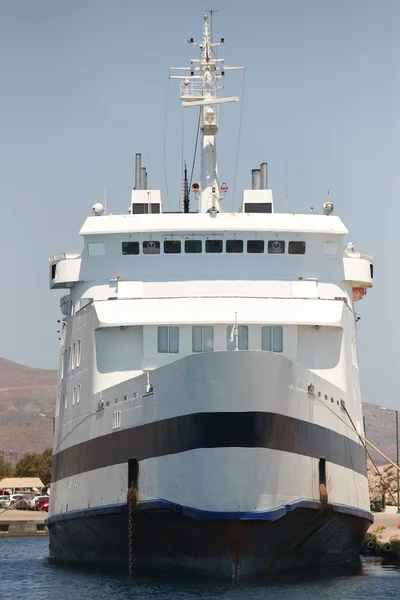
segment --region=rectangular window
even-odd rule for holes
[[[122,254],[125,255],[138,255],[139,253],[139,242],[135,241],[132,241],[128,242],[122,242]]]
[[[77,389],[77,393],[76,402],[78,403],[80,402],[81,394],[81,384],[78,384]]]
[[[262,329],[262,350],[268,351],[279,352],[283,351],[283,326],[263,326]]]
[[[264,241],[262,240],[248,240],[247,243],[247,252],[250,253],[263,253],[264,251]]]
[[[80,338],[78,341],[76,359],[76,367],[78,367],[80,366],[81,356],[81,351],[82,341]]]
[[[206,352],[214,350],[214,330],[213,326],[192,326],[192,352]]]
[[[159,214],[160,212],[160,204],[155,202],[153,203],[137,203],[133,202],[131,206],[132,210],[132,214]],[[150,211],[149,209],[150,206]]]
[[[155,241],[149,240],[151,241],[144,241],[143,244],[143,254],[160,254],[160,241]]]
[[[246,203],[245,205],[244,212],[247,213],[272,213],[272,204],[270,203]]]
[[[158,353],[179,353],[179,327],[175,327],[160,326],[158,329]]]
[[[207,241],[206,239],[206,253],[222,253],[223,249],[223,240],[213,239],[212,240],[208,239]]]
[[[268,253],[277,254],[283,254],[285,251],[285,242],[283,241],[275,240],[271,240],[269,241],[268,242]]]
[[[237,326],[237,334],[238,350],[248,350],[248,326]],[[236,349],[236,343],[235,326],[227,326],[227,350],[231,351]]]
[[[164,253],[167,254],[174,254],[181,253],[181,241],[177,240],[165,240],[164,243]]]
[[[226,252],[229,253],[243,253],[243,240],[239,240],[233,239],[235,240],[227,240],[226,243]]]
[[[202,240],[185,240],[185,252],[188,253],[201,253],[202,251]]]
[[[105,244],[102,242],[90,242],[92,243],[88,243],[88,252],[89,256],[101,256],[105,255]]]
[[[72,356],[72,369],[75,369],[76,363],[76,342],[73,343]]]
[[[289,243],[289,254],[305,254],[306,244],[305,242],[301,241],[292,241],[290,242]]]

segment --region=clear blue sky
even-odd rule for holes
[[[216,8],[214,35],[225,38],[224,56],[228,65],[246,65],[239,167],[237,171],[235,208],[242,189],[250,186],[250,170],[266,159],[278,211],[285,208],[285,146],[288,154],[288,201],[298,212],[320,207],[327,197],[328,129],[331,133],[331,195],[337,211],[349,229],[356,248],[376,254],[376,286],[359,305],[359,356],[364,400],[397,406],[400,318],[396,310],[400,288],[396,241],[399,226],[400,42],[398,31],[400,4],[397,0],[324,0],[216,1],[212,6],[178,0],[167,2],[133,2],[129,0],[16,0],[2,2],[0,26],[0,196],[1,200],[0,243],[1,292],[0,297],[0,355],[20,363],[47,368],[58,366],[57,326],[59,293],[48,291],[47,257],[53,252],[81,250],[78,231],[94,202],[101,201],[106,186],[110,212],[126,212],[133,183],[134,152],[142,152],[154,188],[160,188],[165,198],[163,158],[165,102],[168,97],[166,135],[168,186],[171,207],[179,208],[182,131],[185,157],[191,162],[197,116],[180,108],[177,82],[168,82],[168,66],[185,65],[195,55],[186,42],[189,37],[200,38],[204,8]],[[221,177],[233,190],[241,104],[222,107],[219,158]],[[242,73],[228,74],[224,94],[242,94]]]

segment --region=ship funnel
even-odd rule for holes
[[[140,190],[141,188],[141,155],[142,154],[138,153],[135,156],[135,190]]]
[[[268,189],[268,164],[263,162],[260,166],[260,189]]]
[[[252,189],[255,190],[261,189],[260,188],[260,169],[253,169],[252,172]]]
[[[145,167],[141,167],[141,169],[140,174],[141,172],[140,181],[140,189],[145,190],[147,189],[147,176],[146,169]]]

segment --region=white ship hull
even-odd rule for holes
[[[104,555],[104,562],[127,561],[127,510],[129,459],[136,459],[139,465],[137,514],[150,516],[162,531],[164,522],[173,529],[174,549],[163,559],[181,562],[185,567],[226,574],[228,568],[221,568],[222,555],[215,555],[209,562],[195,559],[224,545],[229,549],[222,560],[241,569],[242,576],[260,574],[269,569],[277,556],[261,544],[257,534],[248,546],[248,529],[273,527],[277,546],[289,519],[296,522],[294,538],[289,532],[283,538],[288,547],[309,533],[308,521],[318,522],[317,530],[333,527],[335,541],[344,521],[353,523],[336,550],[328,544],[316,554],[316,541],[299,557],[284,561],[286,567],[317,562],[336,562],[357,556],[364,531],[370,520],[364,449],[354,434],[307,393],[309,382],[328,397],[329,404],[340,412],[337,402],[344,398],[341,391],[291,360],[273,353],[248,351],[194,354],[152,372],[153,393],[143,395],[146,379],[142,376],[120,384],[102,392],[102,400],[129,397],[119,406],[121,427],[109,434],[109,420],[103,421],[106,410],[98,410],[72,432],[67,446],[55,455],[49,524],[53,557],[69,559],[83,552],[78,560],[89,560],[97,545],[86,548],[81,539],[77,546],[72,531],[79,521],[92,518],[99,523],[112,517],[117,523],[125,515],[125,541],[121,538],[119,551]],[[319,459],[325,459],[328,506],[320,503]],[[193,526],[210,527],[210,546],[198,547]],[[154,555],[136,556],[137,562],[165,564],[155,542]],[[243,545],[234,543],[238,531],[243,531]],[[139,519],[136,529],[138,538],[144,538]],[[197,547],[197,556],[185,556],[189,544],[192,554]],[[142,540],[139,548],[149,547]],[[142,390],[134,400],[134,392]]]

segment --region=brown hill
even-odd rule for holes
[[[52,419],[39,416],[41,413],[53,416],[57,389],[57,371],[31,368],[0,358],[0,454],[3,453],[7,459],[15,462],[24,452],[41,452],[51,445],[52,431]],[[379,448],[394,461],[396,457],[396,443],[395,416],[394,412],[381,410],[378,405],[364,403],[363,408],[366,424],[367,437]],[[386,462],[377,455],[372,455],[379,465]]]
[[[57,386],[57,372],[52,370],[46,370],[31,368],[14,363],[0,357],[0,454],[4,454],[6,459],[15,462],[26,452],[41,452],[47,447],[52,446],[52,419],[39,416],[42,413],[51,417],[54,413]]]

